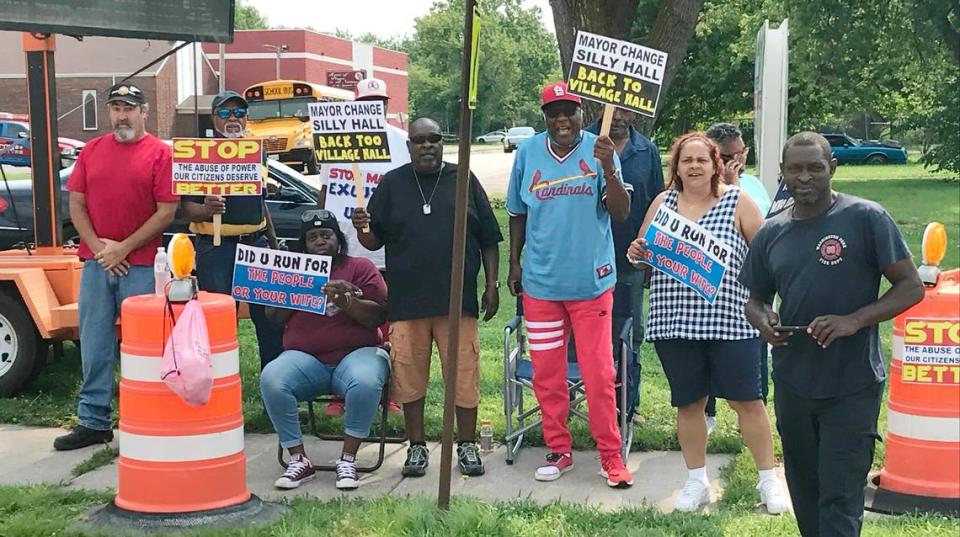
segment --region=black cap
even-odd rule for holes
[[[130,82],[125,81],[114,85],[110,89],[107,103],[120,101],[133,106],[140,106],[146,103],[146,100],[142,90]]]
[[[341,230],[336,217],[331,211],[323,209],[304,211],[301,215],[301,233],[306,233],[308,230],[318,228],[325,228],[340,232]]]
[[[211,109],[214,110],[221,107],[227,102],[231,100],[238,100],[245,108],[247,105],[247,101],[238,93],[234,91],[224,91],[216,95],[212,101],[211,105]]]

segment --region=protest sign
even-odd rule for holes
[[[172,143],[173,155],[173,193],[179,195],[211,195],[222,196],[245,195],[261,195],[263,184],[263,154],[262,141],[258,139],[212,139],[174,138]]]
[[[901,382],[913,384],[928,384],[945,386],[960,385],[960,323],[949,319],[935,319],[907,318],[905,321],[902,354]]]
[[[578,30],[568,81],[569,92],[594,101],[628,109],[651,117],[655,115],[668,57],[667,53],[632,43]]]
[[[700,225],[661,205],[658,209],[644,236],[647,243],[646,257],[643,261],[690,288],[710,304],[715,300],[729,261],[732,255],[729,247]]]
[[[786,185],[785,181],[781,180],[779,184],[778,188],[766,217],[768,219],[792,207],[794,203],[794,201]]]
[[[326,295],[320,290],[329,280],[332,262],[331,257],[253,247],[237,244],[232,290],[233,299],[244,302],[285,308],[320,314],[324,314],[326,310]]]
[[[309,109],[317,161],[321,163],[386,162],[391,160],[386,131],[385,104],[380,101],[355,101],[353,102],[323,102],[309,103]]]

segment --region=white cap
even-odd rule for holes
[[[371,97],[378,97],[388,99],[386,83],[383,80],[374,78],[368,78],[358,82],[356,89],[356,98],[361,99]]]

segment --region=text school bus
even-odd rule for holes
[[[274,80],[253,85],[245,90],[244,95],[248,103],[247,136],[264,138],[264,147],[269,157],[287,163],[301,163],[306,174],[319,174],[316,155],[313,149],[313,138],[309,117],[308,104],[312,102],[349,101],[354,100],[354,94],[350,91],[302,81],[290,80]]]

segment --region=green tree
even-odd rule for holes
[[[240,30],[263,29],[268,28],[267,19],[253,6],[248,6],[241,3],[237,2],[235,6],[235,11],[234,24],[236,30]]]
[[[524,8],[522,0],[488,0],[482,4],[479,59],[478,104],[474,114],[473,135],[497,128],[518,125],[542,126],[539,104],[539,88],[549,81],[561,79],[556,40],[542,25],[539,8]],[[457,132],[459,128],[460,84],[461,60],[463,45],[463,0],[436,1],[428,14],[416,19],[414,35],[405,46],[410,58],[410,91],[411,111],[412,115],[432,117],[448,132]]]

